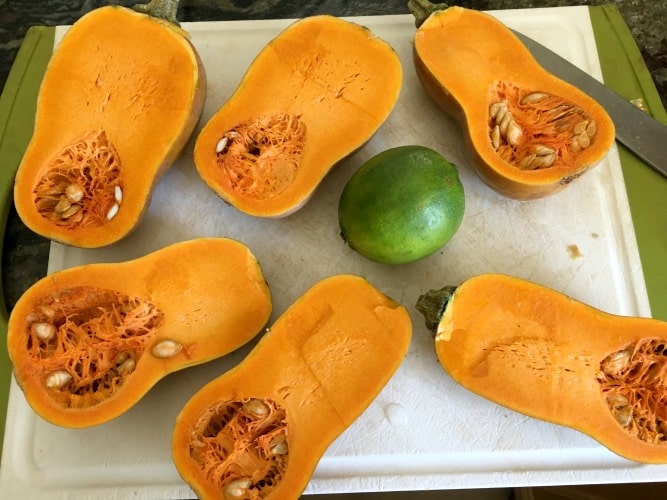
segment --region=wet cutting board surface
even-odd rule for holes
[[[620,458],[578,432],[528,418],[477,397],[454,383],[437,363],[432,340],[414,306],[419,294],[485,272],[507,273],[544,284],[608,312],[627,315],[650,315],[618,154],[615,147],[598,167],[557,195],[533,202],[519,202],[497,195],[478,180],[467,161],[459,126],[435,107],[422,90],[413,70],[411,48],[414,23],[410,15],[355,18],[393,46],[404,64],[404,85],[399,101],[385,124],[365,147],[333,169],[304,208],[286,219],[264,220],[246,216],[219,200],[199,178],[191,160],[192,141],[176,164],[161,179],[143,222],[129,238],[106,249],[84,250],[53,244],[49,266],[51,271],[88,262],[128,260],[175,242],[202,236],[226,236],[242,241],[256,254],[274,296],[274,319],[314,283],[330,274],[357,273],[410,310],[414,325],[413,341],[405,361],[385,389],[361,417],[333,443],[318,466],[306,493],[485,487],[531,484],[566,484],[667,479],[667,467],[639,465]],[[199,387],[243,359],[251,345],[228,357],[172,375],[160,382],[137,406],[113,422],[90,429],[74,430],[56,428],[33,415],[14,382],[11,389],[0,497],[86,497],[187,498],[193,495],[171,464],[169,446],[173,423],[180,408]],[[339,235],[336,203],[347,180],[365,160],[386,148],[415,143],[434,148],[458,166],[467,201],[463,224],[450,243],[431,257],[411,265],[391,267],[367,261],[345,246]],[[232,93],[256,53],[292,21],[184,23],[204,62],[209,80],[207,103],[200,127]],[[587,7],[492,12],[511,27],[537,39],[599,79],[600,70]],[[57,29],[56,42],[67,28]]]

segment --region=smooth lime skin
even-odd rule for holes
[[[338,213],[341,235],[351,248],[367,258],[377,262],[392,264],[404,264],[420,260],[435,252],[447,243],[457,231],[462,221],[465,205],[464,190],[459,178],[457,168],[434,150],[423,146],[412,145],[393,148],[382,152],[368,160],[353,175],[344,188],[339,201]]]

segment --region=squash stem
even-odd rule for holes
[[[432,3],[428,0],[408,0],[408,8],[415,18],[415,24],[418,29],[424,21],[435,11],[440,10],[445,10],[449,5],[445,3]]]
[[[425,317],[425,323],[428,330],[435,334],[441,319],[447,306],[454,294],[457,286],[450,285],[437,290],[430,290],[418,298],[415,308]]]
[[[180,0],[150,0],[150,2],[143,4],[137,4],[133,6],[134,10],[148,15],[154,17],[162,19],[171,23],[177,26],[181,26],[176,17],[179,1]]]

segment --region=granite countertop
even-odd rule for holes
[[[299,2],[284,0],[181,0],[178,15],[181,21],[293,18],[324,13],[340,16],[398,14],[408,14],[407,0],[306,0]],[[665,23],[667,16],[667,2],[650,0],[471,0],[449,3],[482,10],[562,6],[615,4],[632,32],[664,104],[667,108],[667,39]],[[4,87],[7,76],[27,29],[34,25],[61,25],[70,24],[90,10],[111,3],[129,6],[141,2],[137,0],[112,2],[95,0],[34,0],[30,2],[5,0],[0,0],[0,86]],[[12,308],[19,296],[35,281],[45,275],[50,242],[27,230],[11,207],[4,237],[2,261],[3,292],[8,310]]]

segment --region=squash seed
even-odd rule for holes
[[[41,213],[48,212],[57,215],[55,208],[58,202],[58,199],[48,198],[43,198],[36,202],[36,206],[37,210]]]
[[[78,183],[74,183],[68,185],[65,190],[65,195],[70,202],[76,203],[82,200],[84,193],[83,189]]]
[[[269,448],[272,455],[284,455],[288,453],[288,450],[286,438],[284,434],[277,435],[270,441]]]
[[[225,134],[218,142],[215,149],[216,153],[222,153],[225,149],[227,145],[229,139]]]
[[[57,214],[62,214],[69,209],[72,205],[71,201],[65,196],[62,196],[54,208],[54,212]]]
[[[513,120],[511,120],[507,128],[506,137],[508,144],[515,146],[518,144],[519,140],[522,135],[522,130],[518,124]]]
[[[612,375],[616,375],[620,374],[623,369],[628,366],[631,358],[632,351],[628,349],[624,349],[617,352],[605,359],[601,365],[601,369],[606,373]]]
[[[580,148],[584,149],[590,146],[590,138],[586,133],[584,130],[584,132],[578,135],[577,138],[577,143]]]
[[[54,338],[57,330],[55,326],[49,323],[43,322],[35,323],[30,327],[32,331],[42,342],[47,342]]]
[[[270,410],[268,406],[261,400],[256,398],[252,398],[247,402],[243,405],[244,412],[254,417],[259,418],[264,417],[268,415]]]
[[[56,389],[60,389],[67,385],[73,378],[71,374],[64,370],[57,370],[52,372],[48,375],[46,379],[45,384],[47,388]]]
[[[531,154],[526,156],[519,161],[518,167],[523,170],[531,170],[537,168],[538,164],[535,160],[539,157],[535,154]]]
[[[117,366],[116,370],[119,375],[124,376],[128,375],[134,371],[136,367],[136,363],[134,359],[129,357]]]
[[[595,121],[594,120],[590,120],[590,122],[587,127],[586,130],[586,134],[591,138],[594,136],[597,130]]]
[[[225,487],[224,492],[224,496],[225,500],[244,499],[253,483],[250,478],[241,478],[231,482]]]
[[[106,219],[109,220],[113,219],[117,214],[120,208],[118,203],[114,203],[110,209],[108,211],[106,215]]]
[[[54,187],[44,189],[43,194],[43,195],[48,196],[52,198],[55,197],[59,197],[62,195],[65,188],[61,184],[57,184],[53,186]]]
[[[522,134],[522,129],[514,119],[509,109],[507,101],[501,100],[491,104],[489,108],[489,115],[493,123],[490,136],[492,145],[497,151],[500,146],[503,139],[512,146],[516,146]]]
[[[499,121],[498,119],[497,122],[499,124],[501,136],[506,137],[509,125],[513,120],[511,113],[508,110]]]
[[[48,305],[40,305],[39,307],[39,311],[45,316],[49,319],[54,319],[56,312],[53,307],[52,307]]]
[[[522,98],[520,102],[524,105],[528,104],[532,104],[538,102],[547,97],[548,97],[548,94],[541,92],[531,92]]]
[[[125,351],[120,351],[116,356],[114,360],[115,365],[120,365],[125,362],[129,357],[130,359],[130,353],[129,353]]]
[[[63,212],[62,211],[61,217],[64,219],[68,219],[79,212],[81,208],[81,206],[77,204],[72,204],[68,209]]]
[[[628,406],[623,406],[625,407],[618,408],[613,411],[613,415],[619,424],[624,427],[628,426],[632,420],[632,408]]]
[[[556,153],[554,150],[543,145],[538,144],[532,146],[529,148],[530,154],[529,154],[520,160],[517,166],[523,170],[530,170],[548,167],[552,165],[556,158]]]
[[[540,157],[541,159],[539,168],[546,168],[552,166],[553,164],[556,159],[556,153],[554,152],[549,154],[543,155]]]
[[[617,394],[607,395],[607,404],[611,410],[612,414],[619,424],[625,427],[630,423],[632,416],[632,409],[629,405],[629,401],[623,395]]]
[[[120,186],[116,185],[114,188],[114,198],[117,204],[121,203],[123,198],[123,194],[122,190]]]
[[[588,120],[582,120],[574,126],[573,131],[574,135],[579,135],[585,132],[587,128],[588,124]]]
[[[492,130],[491,137],[491,141],[493,148],[497,150],[499,148],[500,144],[500,130],[498,125],[495,125]]]
[[[573,107],[567,104],[563,104],[554,108],[546,113],[549,122],[558,122],[569,116],[573,114]]]
[[[490,117],[497,123],[501,121],[508,109],[507,105],[507,101],[502,100],[493,103],[490,105],[489,112]]]
[[[540,144],[537,144],[530,147],[530,152],[538,156],[544,156],[553,154],[556,152],[553,149]]]
[[[73,215],[67,218],[67,221],[73,223],[73,224],[77,224],[83,220],[83,210],[78,210]]]
[[[179,343],[173,340],[169,339],[165,339],[156,343],[153,347],[151,351],[152,355],[158,358],[170,358],[174,356],[181,351],[183,346]]]

